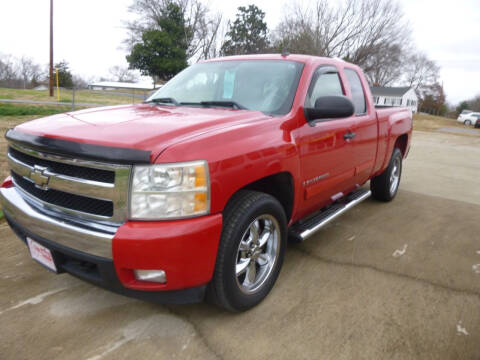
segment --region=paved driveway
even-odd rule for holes
[[[436,131],[444,132],[457,133],[463,134],[480,135],[480,130],[468,128],[441,128]]]
[[[415,132],[410,157],[405,165],[401,190],[393,203],[385,204],[368,200],[333,223],[303,244],[289,246],[283,270],[274,290],[261,305],[244,314],[230,314],[206,304],[190,306],[158,306],[119,296],[84,283],[68,275],[54,276],[30,259],[26,249],[4,223],[0,224],[1,252],[0,259],[0,359],[326,359],[480,359],[480,156],[480,138],[445,134]]]

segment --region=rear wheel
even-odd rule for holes
[[[465,120],[464,123],[465,125],[470,126],[471,125],[471,121],[469,120]]]
[[[224,222],[213,279],[209,285],[208,294],[209,300],[222,307],[232,311],[245,311],[261,302],[268,294],[273,286],[279,274],[283,261],[286,244],[286,219],[284,211],[280,203],[270,195],[252,191],[239,191],[228,204],[224,213]]]
[[[390,162],[388,166],[383,173],[376,177],[372,179],[370,183],[370,187],[372,192],[372,196],[376,199],[382,201],[390,201],[396,196],[400,182],[402,170],[402,163],[403,155],[400,149],[395,148],[392,155]]]

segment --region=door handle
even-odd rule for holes
[[[344,134],[344,138],[345,140],[349,140],[353,139],[356,135],[357,134],[353,132],[349,132]]]

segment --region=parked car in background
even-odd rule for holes
[[[480,115],[480,113],[479,112],[475,112],[463,113],[466,111],[464,110],[459,116],[457,119],[457,121],[461,122],[466,125],[473,125],[475,124],[477,119]]]
[[[472,110],[467,110],[465,109],[459,114],[459,118],[458,119],[462,118],[467,115],[473,112]]]

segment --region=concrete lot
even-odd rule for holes
[[[68,275],[54,276],[30,259],[26,248],[12,233],[4,223],[0,223],[1,251],[0,261],[0,358],[7,359],[323,359],[480,359],[480,137],[415,131],[410,156],[405,165],[401,189],[395,201],[388,204],[366,201],[303,244],[289,246],[281,276],[269,297],[257,308],[242,314],[230,314],[206,304],[190,306],[158,306],[115,295],[84,283]]]

